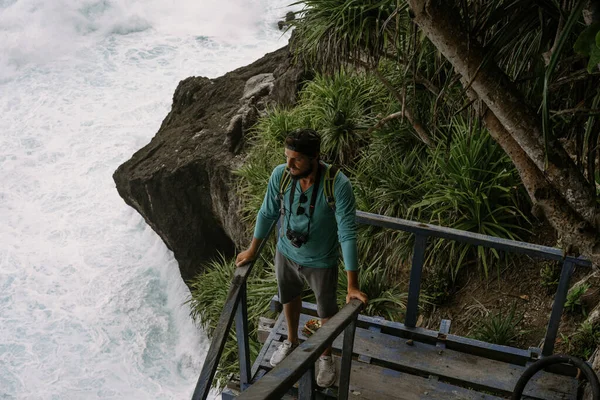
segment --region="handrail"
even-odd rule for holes
[[[276,224],[276,220],[270,227],[267,235],[260,244],[254,260],[240,267],[236,268],[230,287],[226,301],[220,316],[219,321],[214,331],[214,335],[195,389],[192,398],[194,400],[203,400],[207,398],[221,357],[230,328],[234,318],[234,314],[237,310],[240,315],[239,320],[244,320],[242,313],[245,313],[246,305],[245,297],[246,293],[246,281],[255,263],[259,256]],[[244,359],[244,364],[249,364],[249,354],[247,345],[240,357]],[[247,341],[247,332],[238,332],[238,335],[245,336]],[[242,305],[240,308],[240,298],[245,298]],[[247,366],[241,364],[242,369]],[[249,367],[246,374],[249,375]]]
[[[421,275],[424,262],[424,254],[428,237],[444,238],[474,245],[488,247],[506,251],[524,254],[562,262],[562,270],[544,340],[542,356],[550,356],[553,352],[559,326],[571,279],[575,266],[591,267],[592,263],[583,257],[575,257],[564,254],[560,249],[507,239],[499,238],[481,234],[391,217],[374,214],[357,210],[356,217],[357,222],[370,225],[405,231],[415,234],[415,240],[409,284],[409,290],[406,308],[405,325],[412,328],[416,326],[420,288]]]
[[[301,378],[314,367],[314,364],[325,349],[331,345],[341,332],[345,329],[342,362],[342,370],[340,374],[340,381],[346,378],[345,389],[340,382],[339,399],[347,399],[349,379],[349,369],[352,356],[352,344],[356,319],[362,308],[362,302],[357,299],[353,299],[309,338],[301,344],[277,366],[237,397],[241,400],[279,399]]]
[[[428,236],[448,239],[471,244],[535,256],[537,256],[557,261],[569,261],[576,265],[591,267],[592,263],[588,260],[582,257],[575,257],[563,254],[562,250],[556,248],[529,243],[506,239],[450,228],[392,217],[385,216],[361,211],[356,211],[356,221],[363,224],[400,230],[424,236]]]

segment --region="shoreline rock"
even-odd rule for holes
[[[190,77],[180,82],[173,96],[172,109],[163,121],[159,130],[152,140],[118,168],[113,175],[117,190],[126,203],[138,211],[149,225],[158,233],[178,261],[182,277],[186,282],[200,271],[200,265],[218,255],[233,256],[235,249],[247,246],[250,240],[248,229],[239,219],[240,201],[235,192],[235,180],[232,172],[243,163],[243,151],[246,135],[267,105],[289,106],[294,104],[299,87],[305,76],[304,69],[292,63],[292,57],[287,46],[265,56],[249,65],[230,72],[218,78]]]

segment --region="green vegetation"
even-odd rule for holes
[[[561,271],[560,264],[554,261],[545,261],[540,271],[541,284],[546,290],[548,294],[552,294],[556,292],[556,288],[557,289]]]
[[[582,284],[577,286],[570,289],[567,296],[564,306],[564,310],[571,314],[583,313],[585,316],[586,312],[584,305],[581,300],[583,295],[587,292],[590,287],[590,284]]]
[[[520,182],[515,171],[506,155],[479,124],[469,127],[467,121],[456,118],[449,130],[453,142],[448,146],[440,146],[433,152],[431,161],[432,167],[426,177],[425,185],[426,191],[422,200],[412,205],[420,219],[434,224],[497,237],[520,240],[529,223],[527,218],[521,210],[523,199],[520,189]],[[454,241],[438,240],[433,245],[428,255],[430,264],[441,266],[445,265],[454,280],[464,265],[472,261],[476,262],[487,277],[491,266],[501,257],[497,251],[468,245]]]
[[[596,324],[594,325],[588,322],[583,322],[574,334],[570,337],[563,337],[563,339],[567,344],[568,353],[587,361],[600,344],[600,325]]]
[[[366,131],[376,122],[374,113],[377,108],[376,102],[380,97],[381,89],[374,80],[363,74],[352,74],[342,69],[331,77],[317,75],[313,81],[309,82],[301,92],[298,109],[310,126],[319,132],[322,140],[321,147],[323,153],[329,156],[329,160],[337,164],[346,165],[351,164],[357,152],[367,140]]]
[[[519,326],[523,319],[523,314],[516,313],[516,303],[513,304],[509,311],[499,311],[485,317],[478,321],[471,334],[474,338],[483,341],[500,345],[514,345],[517,340],[525,333]]]

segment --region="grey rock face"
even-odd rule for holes
[[[236,249],[249,245],[251,230],[239,219],[240,201],[235,192],[235,182],[231,171],[243,164],[244,137],[268,104],[290,105],[294,103],[300,83],[304,76],[303,68],[293,65],[288,49],[284,47],[247,66],[238,69],[218,78],[191,77],[181,81],[174,93],[172,108],[153,139],[116,170],[113,176],[118,192],[128,205],[136,209],[159,235],[173,252],[179,264],[182,276],[186,281],[200,271],[199,265],[220,253],[232,256]]]

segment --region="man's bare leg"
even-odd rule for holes
[[[288,340],[294,344],[294,345],[298,344],[298,331],[299,319],[302,307],[302,300],[300,295],[291,301],[283,305],[284,312],[286,319],[288,331]]]

